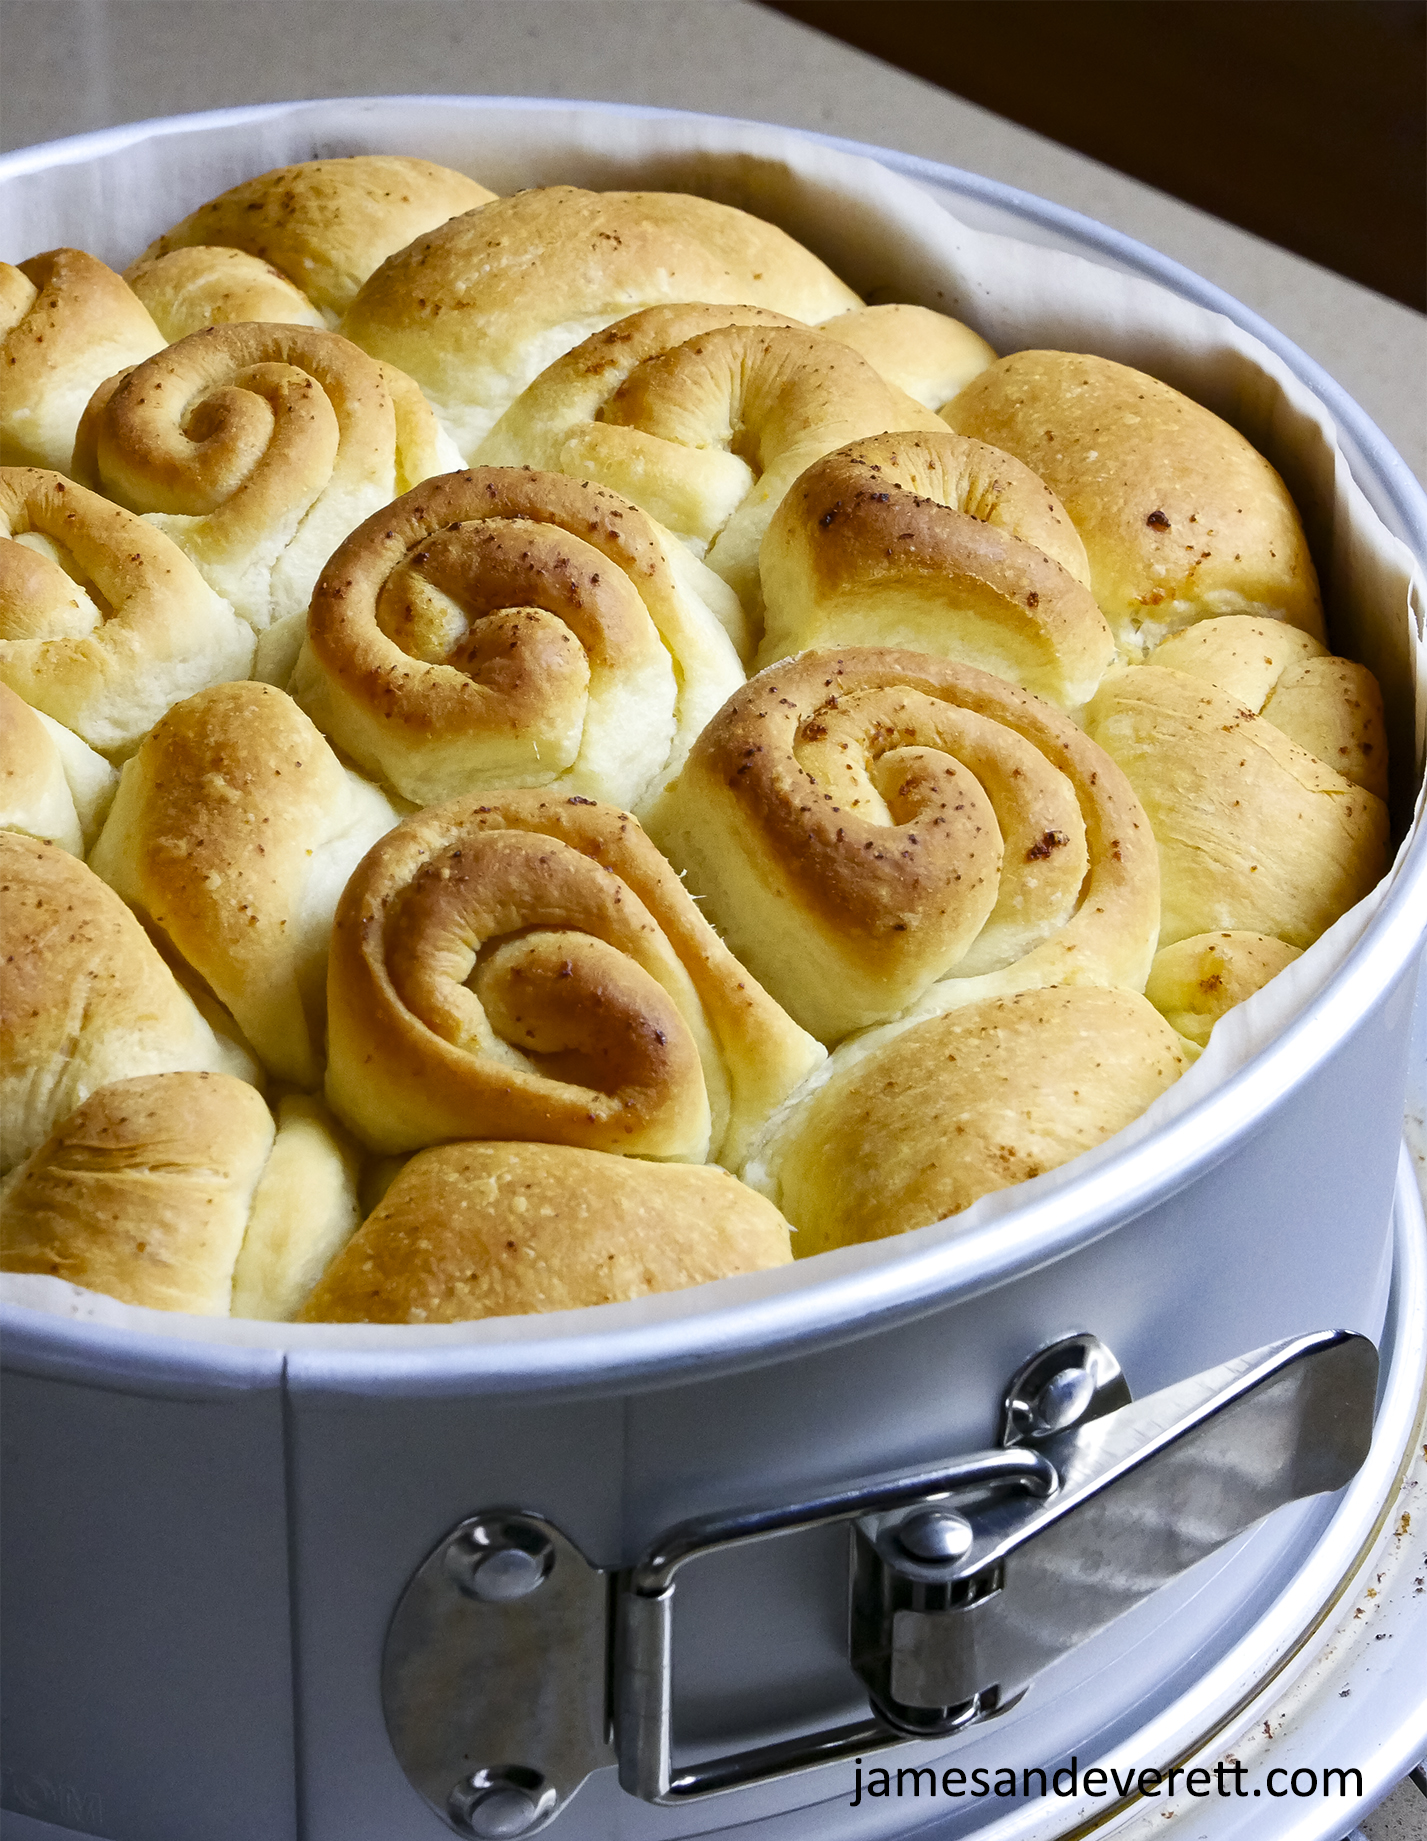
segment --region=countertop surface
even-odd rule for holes
[[[381,0],[4,0],[3,146],[12,148],[118,122],[246,102],[378,93],[473,93],[580,97],[681,107],[814,129],[899,149],[1003,180],[1089,214],[1158,248],[1227,289],[1286,332],[1356,396],[1421,479],[1427,481],[1427,318],[1398,303],[747,0]]]
[[[1382,428],[1420,480],[1427,480],[1427,320],[1419,313],[956,97],[743,0],[377,0],[4,0],[0,144],[7,149],[131,120],[248,102],[368,94],[510,94],[648,103],[777,122],[890,147],[993,177],[1086,213],[1159,249],[1225,288],[1283,330],[1343,384]],[[1427,1834],[1427,1801],[1406,1783],[1364,1825],[1371,1841],[1421,1841]]]

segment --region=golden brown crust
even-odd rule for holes
[[[82,857],[97,832],[119,776],[111,766],[74,735],[33,709],[0,681],[0,829],[17,832],[31,838],[52,841],[70,853]]]
[[[1205,621],[1163,642],[1150,657],[1152,663],[1213,683],[1356,785],[1384,800],[1388,793],[1388,753],[1381,693],[1373,674],[1355,661],[1331,656],[1312,636],[1281,624],[1237,615]]]
[[[124,271],[125,280],[143,304],[170,344],[210,325],[254,321],[296,324],[325,329],[326,320],[303,292],[270,263],[237,248],[202,245],[175,249],[161,256],[141,258]]]
[[[372,276],[346,314],[342,329],[366,349],[406,370],[420,383],[469,461],[500,414],[548,363],[598,329],[643,307],[672,302],[742,303],[813,322],[858,305],[858,299],[816,258],[778,229],[731,207],[684,194],[588,192],[557,185],[494,201],[416,239]]]
[[[1265,934],[1304,948],[1373,887],[1389,866],[1390,825],[1386,805],[1301,747],[1267,719],[1209,681],[1153,662],[1110,673],[1085,713],[1088,731],[1121,766],[1147,810],[1159,851],[1162,889],[1161,946],[1206,932],[1237,931]]]
[[[195,969],[232,1013],[266,1066],[283,1078],[310,1088],[320,1083],[326,948],[337,894],[357,860],[399,817],[386,798],[345,770],[308,717],[282,691],[258,682],[214,686],[176,706],[150,733],[124,772],[118,796],[91,859],[92,866]]]
[[[1194,1050],[1205,1047],[1218,1020],[1300,956],[1302,950],[1276,938],[1253,933],[1228,931],[1191,936],[1157,952],[1145,990],[1145,996]]]
[[[950,432],[877,436],[839,449],[805,471],[779,505],[761,545],[760,570],[765,608],[762,664],[811,647],[859,644],[892,645],[961,659],[1069,708],[1084,704],[1114,656],[1114,639],[1087,586],[1089,569],[1080,540],[1054,493],[1019,461],[981,443]]]
[[[95,395],[81,424],[74,451],[77,476],[168,531],[208,581],[258,633],[282,616],[301,614],[321,567],[343,536],[393,497],[400,479],[412,470],[399,453],[401,425],[383,368],[341,336],[304,327],[249,323],[211,327],[181,340]],[[426,412],[427,458],[435,452],[436,428]]]
[[[243,1072],[245,1060],[219,1041],[183,992],[130,910],[90,869],[57,846],[6,833],[0,835],[0,1062],[3,1066],[3,1167],[8,1168],[40,1144],[55,1124],[101,1085],[127,1076],[180,1069]]]
[[[329,967],[329,1097],[334,1109],[372,1148],[400,1152],[452,1138],[511,1137],[698,1162],[711,1154],[728,1163],[821,1054],[723,948],[662,857],[627,813],[578,797],[512,792],[428,809],[409,818],[371,851],[348,883],[336,916]]]
[[[1159,912],[1154,842],[1140,804],[1114,763],[1052,707],[972,667],[891,649],[809,653],[764,671],[730,701],[698,741],[684,770],[650,820],[655,834],[739,955],[796,1018],[827,1042],[897,1014],[935,988],[937,1007],[986,995],[985,975],[1005,987],[1078,982],[1143,987]]]
[[[674,528],[700,547],[708,564],[732,587],[752,619],[762,612],[757,553],[770,517],[800,474],[822,456],[856,439],[890,430],[942,430],[940,418],[885,380],[852,347],[809,328],[742,324],[718,326],[682,338],[681,310],[656,309],[637,317],[630,330],[641,360],[608,393],[578,441],[580,467],[636,498],[646,471],[660,480],[653,515],[663,516],[675,498],[681,500]]]
[[[0,468],[0,677],[28,702],[71,729],[96,749],[122,759],[175,701],[210,683],[247,676],[253,656],[252,634],[169,538],[132,513],[50,470]]]
[[[1187,1066],[1173,1031],[1144,998],[1129,991],[1081,987],[1029,991],[979,1002],[914,1025],[864,1055],[839,1050],[814,1093],[783,1116],[758,1154],[757,1185],[775,1198],[794,1227],[797,1256],[905,1232],[960,1212],[980,1197],[1052,1170],[1130,1124]]]
[[[166,1073],[108,1083],[62,1121],[35,1154],[6,1182],[0,1214],[0,1267],[8,1271],[42,1273],[145,1307],[212,1315],[227,1315],[233,1266],[246,1231],[251,1200],[273,1141],[273,1122],[260,1096],[248,1085],[218,1073]]]
[[[162,347],[165,339],[138,298],[119,275],[83,250],[60,248],[34,257],[16,267],[0,263],[0,375],[5,380],[0,415],[0,462],[6,465],[39,466],[69,474],[77,424],[93,391],[116,370],[139,362]]]
[[[366,279],[386,258],[451,217],[486,203],[496,195],[459,172],[411,156],[369,154],[306,162],[274,169],[244,182],[202,205],[147,248],[143,261],[192,245],[228,245],[273,265],[330,316],[341,315]]]
[[[300,1312],[301,1321],[444,1322],[577,1308],[632,1299],[788,1263],[788,1228],[774,1207],[719,1168],[651,1164],[553,1144],[462,1143],[420,1153],[408,1163],[379,1206],[327,1272]]]
[[[1125,656],[1137,657],[1164,635],[1204,618],[1237,613],[1279,619],[1322,638],[1322,612],[1316,573],[1296,510],[1277,472],[1238,432],[1203,407],[1152,377],[1102,358],[1066,352],[1025,351],[997,361],[944,406],[945,419],[957,430],[1009,451],[1031,467],[1059,495],[1086,544],[1095,595]]]
[[[372,517],[337,550],[316,585],[294,692],[321,727],[358,762],[419,804],[502,787],[550,784],[635,806],[678,767],[697,732],[744,674],[712,609],[692,594],[670,542],[635,506],[593,485],[526,469],[482,468],[430,482]]]
[[[880,304],[851,310],[821,323],[818,330],[853,347],[875,367],[880,375],[935,412],[997,358],[994,349],[970,328],[948,316],[920,306],[907,304]]]

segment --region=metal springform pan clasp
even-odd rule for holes
[[[540,1515],[496,1508],[455,1528],[415,1574],[393,1616],[383,1663],[383,1702],[393,1746],[410,1780],[457,1832],[482,1836],[531,1834],[551,1823],[590,1771],[617,1762],[622,1788],[648,1802],[671,1805],[901,1742],[951,1733],[1014,1705],[1041,1670],[1280,1505],[1347,1484],[1369,1451],[1377,1378],[1377,1351],[1365,1337],[1335,1330],[1294,1339],[1236,1359],[1135,1403],[1111,1352],[1089,1333],[1062,1339],[1023,1363],[1005,1389],[998,1447],[910,1473],[872,1478],[803,1502],[700,1517],[667,1530],[626,1573],[599,1570]],[[851,1528],[849,1663],[869,1697],[867,1718],[685,1767],[674,1766],[672,1630],[680,1569],[710,1552],[838,1522]]]

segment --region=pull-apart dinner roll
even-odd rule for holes
[[[1032,990],[984,1000],[908,1027],[878,1030],[841,1048],[774,1119],[744,1170],[745,1179],[775,1200],[796,1231],[794,1247],[798,1257],[907,1231],[961,1212],[982,1196],[1050,1171],[1129,1125],[1188,1065],[1174,1032],[1143,997],[1129,991],[1079,986]]]
[[[483,437],[511,402],[552,361],[602,327],[648,306],[689,301],[751,305],[813,323],[862,304],[825,265],[781,230],[731,207],[689,195],[590,191],[557,186],[524,191],[465,214],[414,240],[373,274],[347,312],[341,329],[363,348],[410,373],[420,384],[468,461],[474,461]]]
[[[354,1152],[314,1099],[284,1101],[278,1128],[255,1090],[223,1074],[176,1072],[121,1080],[104,1086],[61,1122],[34,1155],[7,1178],[0,1192],[0,1269],[50,1275],[138,1306],[199,1314],[289,1318],[357,1223]]]
[[[243,182],[201,206],[149,246],[141,260],[147,262],[193,246],[229,246],[272,265],[334,324],[367,278],[389,256],[453,216],[488,202],[494,194],[459,172],[411,156],[366,154],[342,158],[304,162],[275,169]],[[253,314],[248,318],[290,317]]]
[[[894,645],[974,664],[1067,708],[1083,705],[1116,655],[1113,636],[1090,592],[1084,547],[1055,495],[1023,463],[982,443],[947,432],[885,435],[847,446],[808,468],[779,505],[761,545],[760,565],[765,611],[764,664],[812,647],[840,644]]]
[[[1328,656],[1314,639],[1275,623],[1227,616],[1163,642],[1146,664],[1110,673],[1086,712],[1087,730],[1120,765],[1146,808],[1158,843],[1162,878],[1161,946],[1213,931],[1258,933],[1304,948],[1372,888],[1389,866],[1390,825],[1384,798],[1387,757],[1378,687],[1366,668]]]
[[[881,304],[854,309],[822,322],[818,330],[853,347],[887,380],[933,411],[958,393],[970,380],[996,361],[996,353],[986,341],[964,324],[927,308],[908,304]]]
[[[1149,823],[1124,776],[1098,747],[1048,704],[971,667],[915,653],[850,648],[842,652],[814,652],[769,668],[735,695],[701,736],[680,776],[650,818],[651,829],[735,951],[794,1017],[826,1042],[897,1015],[915,1002],[936,1010],[1031,986],[1085,983],[1143,989],[1159,916],[1158,871]]]
[[[94,840],[117,787],[118,771],[62,725],[27,704],[0,681],[0,828],[56,843],[70,853],[82,857]]]
[[[732,1167],[769,1113],[822,1057],[822,1050],[781,1011],[721,944],[667,863],[627,813],[577,796],[511,792],[419,811],[376,845],[349,881],[338,908],[329,963],[329,1099],[336,1113],[374,1149],[393,1153],[458,1138],[515,1138],[692,1162],[713,1158]]]
[[[0,1168],[7,1168],[30,1154],[60,1120],[100,1086],[133,1075],[183,1069],[224,1072],[249,1080],[258,1078],[256,1066],[236,1041],[217,1035],[169,970],[137,919],[96,874],[57,845],[0,832]]]
[[[1193,1059],[1207,1044],[1212,1030],[1221,1017],[1259,989],[1301,955],[1301,949],[1273,937],[1253,933],[1228,931],[1191,936],[1162,949],[1155,957],[1144,994],[1183,1039],[1186,1054]]]
[[[49,468],[69,474],[78,423],[92,394],[106,378],[160,350],[166,340],[140,301],[120,276],[83,250],[60,248],[34,257],[18,266],[0,262],[0,374],[5,382],[0,397],[0,464]]]
[[[725,308],[697,305],[651,308],[599,333],[552,365],[510,409],[480,449],[483,460],[531,461],[595,479],[627,495],[680,536],[733,588],[751,619],[761,610],[757,549],[778,502],[805,467],[847,442],[891,429],[945,429],[937,416],[883,378],[852,347],[802,326],[739,312],[737,324]]]
[[[558,785],[637,808],[678,769],[694,738],[744,675],[718,615],[732,598],[723,584],[627,501],[589,484],[527,469],[481,468],[429,482],[371,518],[336,551],[317,584],[292,689],[320,727],[356,760],[419,805],[502,786]]]
[[[303,292],[270,264],[237,248],[199,246],[174,250],[162,256],[142,258],[124,271],[124,277],[170,344],[210,325],[252,321],[304,325],[326,330],[328,322]]]
[[[174,702],[209,684],[249,676],[254,652],[253,634],[172,541],[141,518],[49,470],[0,468],[0,678],[32,705],[72,730],[94,749],[122,759]]]
[[[234,1016],[267,1068],[284,1079],[311,1088],[321,1080],[327,946],[337,900],[350,872],[372,844],[398,821],[399,813],[383,793],[343,766],[318,731],[288,695],[264,683],[219,684],[178,705],[153,730],[124,770],[112,809],[90,864],[200,976]]]
[[[1316,573],[1296,509],[1279,475],[1242,435],[1205,408],[1150,376],[1102,358],[1065,352],[1025,351],[1003,358],[973,379],[941,412],[953,429],[1010,452],[1033,469],[1058,494],[1086,545],[1094,594],[1126,658],[1139,658],[1163,636],[1203,619],[1235,613],[1272,618],[1323,637],[1322,610]]]
[[[787,1224],[769,1203],[718,1167],[657,1164],[559,1145],[523,1143],[460,1143],[422,1152],[409,1161],[376,1210],[333,1262],[299,1313],[302,1321],[434,1323],[572,1309],[636,1298],[788,1263],[791,1257]]]
[[[395,496],[448,465],[452,456],[417,388],[333,333],[273,324],[237,324],[196,332],[95,392],[76,437],[75,475],[154,523],[181,546],[207,580],[259,634],[283,617],[300,621],[318,573],[343,536]]]

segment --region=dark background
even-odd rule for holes
[[[761,3],[1416,308],[1427,309],[1427,0],[761,0]]]

